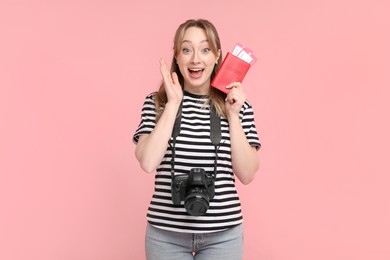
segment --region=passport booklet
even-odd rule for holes
[[[242,82],[244,79],[249,69],[257,60],[256,56],[254,56],[251,50],[238,43],[234,49],[232,53],[228,52],[223,61],[220,68],[210,84],[214,87],[227,94],[230,90],[225,88],[231,83],[234,82]]]

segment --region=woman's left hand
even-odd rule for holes
[[[259,166],[259,161],[257,156],[256,149],[249,144],[247,137],[240,120],[240,112],[245,102],[246,96],[243,90],[241,83],[235,82],[228,85],[226,89],[230,89],[225,101],[226,116],[229,123],[229,129],[231,149],[231,156],[233,171],[234,173],[243,184],[249,184],[253,179]]]
[[[239,113],[246,99],[246,96],[244,92],[243,93],[242,84],[239,82],[234,82],[230,84],[225,88],[230,89],[230,90],[225,100],[225,104],[226,114],[228,119],[232,117],[233,116],[239,116]]]

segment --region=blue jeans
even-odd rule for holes
[[[184,233],[168,231],[155,227],[148,223],[147,225],[145,243],[146,254],[147,260],[232,260],[242,260],[243,242],[243,235],[242,224],[224,231],[208,233]]]

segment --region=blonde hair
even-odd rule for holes
[[[219,56],[218,62],[214,67],[214,69],[211,75],[211,81],[212,81],[218,70],[222,62],[222,54],[221,45],[217,30],[213,24],[207,20],[203,19],[191,19],[181,24],[176,31],[174,39],[173,54],[171,65],[171,73],[175,72],[178,76],[179,81],[182,87],[184,86],[184,80],[182,75],[176,62],[176,58],[179,54],[182,41],[185,33],[188,28],[195,27],[203,29],[205,32],[210,48],[214,55]],[[224,106],[225,102],[226,94],[219,90],[215,88],[211,87],[208,95],[210,102],[214,105],[219,116],[226,117]],[[160,86],[159,90],[155,92],[155,100],[157,116],[157,120],[159,119],[167,101],[167,97],[164,86],[163,82]]]

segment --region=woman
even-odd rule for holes
[[[146,172],[150,173],[156,170],[155,189],[147,214],[146,249],[147,260],[182,260],[191,259],[236,260],[242,258],[243,239],[242,228],[242,216],[240,203],[235,186],[235,176],[244,184],[251,183],[259,167],[259,160],[256,151],[260,148],[251,105],[246,99],[241,83],[233,82],[226,87],[231,90],[226,94],[209,85],[221,65],[222,54],[219,36],[213,24],[206,20],[187,20],[179,26],[175,34],[171,70],[169,70],[164,60],[159,61],[163,82],[158,91],[147,96],[142,111],[142,119],[132,140],[137,144],[135,153],[142,169]],[[212,136],[220,135],[220,139],[215,140]],[[212,131],[212,125],[218,125]]]

